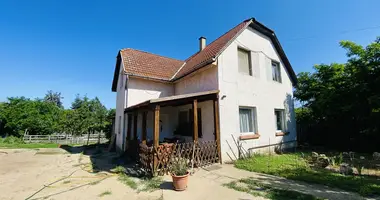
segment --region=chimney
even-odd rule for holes
[[[206,38],[202,36],[199,38],[199,51],[202,51],[206,46]]]

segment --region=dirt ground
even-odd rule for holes
[[[68,152],[63,149],[43,149],[39,150],[27,149],[0,149],[0,200],[17,199],[58,199],[139,199],[159,199],[161,195],[160,191],[149,193],[138,193],[117,180],[117,176],[104,170],[96,173],[90,173],[92,166],[91,156],[82,154],[78,152],[76,153]]]
[[[256,197],[224,187],[222,184],[232,180],[221,176],[215,176],[214,173],[201,169],[189,178],[189,184],[187,190],[182,192],[177,192],[172,189],[171,176],[166,176],[162,177],[162,182],[158,190],[151,192],[138,192],[132,189],[118,180],[118,176],[110,172],[113,168],[119,165],[126,166],[125,159],[120,157],[114,153],[105,152],[105,150],[93,148],[89,150],[82,147],[66,149],[59,148],[53,149],[0,149],[0,200],[21,199],[47,199],[51,200],[68,199],[114,199],[143,200],[173,200],[177,199],[186,200],[198,199],[207,200],[226,200],[241,199],[250,200],[265,199],[260,197]],[[135,172],[133,168],[127,168],[127,173],[132,175]]]

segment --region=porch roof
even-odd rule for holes
[[[219,92],[219,90],[209,90],[211,91],[206,91],[194,93],[184,94],[180,95],[176,95],[159,98],[148,100],[132,106],[126,108],[124,112],[130,112],[135,111],[139,109],[146,109],[153,108],[154,105],[167,106],[176,106],[180,105],[189,104],[193,102],[196,98],[198,102],[217,99],[217,96]]]

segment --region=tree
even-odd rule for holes
[[[50,134],[59,131],[59,121],[61,113],[61,109],[56,106],[56,105],[39,100],[31,100],[27,98],[23,97],[15,97],[11,98],[8,98],[8,101],[2,104],[1,118],[4,124],[4,132],[8,134],[18,136],[22,136],[27,128],[29,133],[34,134]]]
[[[348,41],[343,41],[339,44],[347,51],[348,61],[344,64],[340,64],[334,63],[329,65],[321,64],[314,67],[315,73],[298,73],[298,79],[299,83],[296,88],[294,95],[303,105],[304,110],[297,111],[297,121],[302,128],[307,127],[308,137],[309,142],[319,145],[347,150],[372,151],[379,150],[379,146],[375,142],[380,140],[380,99],[380,37],[366,47]]]
[[[63,105],[61,100],[64,98],[62,97],[60,92],[54,92],[51,90],[49,90],[45,96],[44,99],[45,102],[49,102],[52,103],[61,108],[63,108]]]

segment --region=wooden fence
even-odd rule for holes
[[[140,144],[139,151],[139,159],[141,167],[149,174],[156,175],[163,175],[169,173],[172,163],[176,159],[180,157],[186,159],[190,168],[193,164],[194,167],[202,167],[210,165],[214,163],[218,163],[220,159],[218,155],[217,142],[215,141],[202,141],[194,143],[194,142],[171,144],[161,144],[155,149],[144,144]]]
[[[47,143],[68,144],[87,144],[87,140],[90,144],[101,142],[99,143],[104,143],[108,142],[108,140],[105,135],[106,134],[100,133],[94,133],[96,134],[91,134],[88,136],[87,134],[75,136],[75,135],[58,134],[50,135],[31,135],[25,134],[22,140],[26,143]]]

